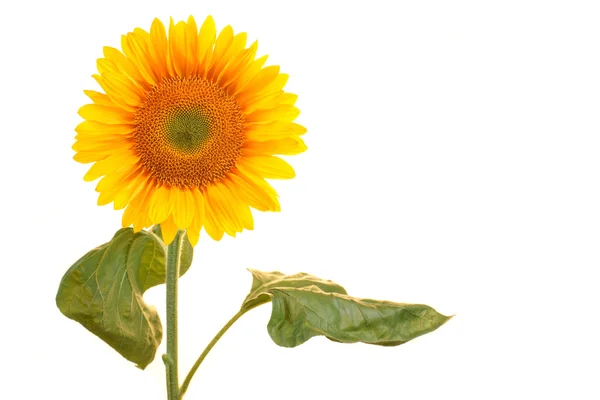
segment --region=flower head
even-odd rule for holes
[[[275,155],[291,155],[303,152],[306,148],[301,138],[305,128],[293,122],[300,112],[294,105],[297,96],[283,91],[288,76],[279,72],[279,66],[264,66],[267,56],[256,58],[257,42],[246,47],[246,33],[236,34],[229,25],[217,35],[213,18],[209,16],[199,29],[191,16],[187,22],[170,23],[168,34],[161,20],[154,19],[149,33],[139,28],[121,37],[122,51],[109,47],[104,47],[104,56],[97,63],[99,74],[93,76],[105,92],[85,91],[93,102],[80,108],[79,113],[85,120],[76,128],[75,161],[93,164],[83,179],[90,181],[103,177],[97,184],[100,206],[112,202],[115,209],[125,209],[122,221],[124,227],[132,225],[135,231],[160,223],[166,244],[171,242],[178,229],[187,229],[190,240],[195,246],[203,226],[212,239],[219,240],[226,233],[233,236],[244,229],[253,229],[253,219],[249,207],[264,211],[280,211],[277,194],[265,179],[287,179],[295,176],[291,165]]]

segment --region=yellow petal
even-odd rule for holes
[[[215,53],[213,58],[214,62],[211,69],[207,75],[207,79],[214,81],[216,81],[218,77],[226,66],[231,60],[235,56],[240,52],[244,50],[247,38],[247,33],[241,33],[236,35],[230,43],[227,48],[223,49],[222,53],[219,56],[217,53],[217,49],[215,49]],[[219,39],[217,39],[217,44],[219,44]]]
[[[125,210],[122,219],[122,224],[124,228],[133,224],[136,231],[146,226],[144,223],[147,218],[149,203],[153,194],[156,189],[156,183],[149,179],[137,195],[133,198]]]
[[[252,156],[250,157],[243,157],[238,160],[238,168],[241,167],[255,172],[260,176],[270,179],[289,179],[294,177],[295,173],[292,167],[285,161],[280,158],[273,156]]]
[[[279,74],[280,68],[279,66],[268,66],[259,71],[258,73],[246,86],[241,88],[240,92],[255,92],[260,90],[264,88],[270,84]]]
[[[232,27],[228,25],[220,32],[215,42],[213,51],[208,50],[207,55],[208,59],[205,67],[206,71],[205,77],[211,80],[216,71],[217,76],[219,72],[217,67],[222,62],[224,54],[230,47],[234,39],[234,33]],[[203,42],[202,37],[199,42]],[[203,32],[201,27],[201,36]]]
[[[98,183],[96,187],[96,192],[104,192],[116,190],[126,179],[129,176],[133,173],[139,169],[134,165],[116,172],[111,173],[103,177]]]
[[[174,197],[171,192],[171,188],[165,185],[162,185],[154,192],[149,202],[148,213],[151,224],[158,224],[165,220],[172,212],[174,205]]]
[[[185,192],[185,202],[187,210],[187,222],[183,225],[191,226],[197,209],[198,209],[198,205],[196,203],[196,197],[192,189],[186,189]],[[202,211],[203,213],[203,208]]]
[[[170,216],[165,220],[160,223],[160,224],[164,245],[169,245],[173,240],[177,234],[178,228],[174,221],[172,216]]]
[[[88,138],[79,139],[73,144],[72,149],[78,152],[105,152],[113,153],[118,150],[130,149],[135,144],[131,138],[124,136],[114,136],[101,137],[100,139]]]
[[[185,77],[189,77],[193,76],[197,74],[198,65],[199,61],[198,48],[198,30],[194,17],[190,16],[185,27],[184,35],[185,39],[184,43],[186,62],[186,66],[184,74]]]
[[[280,104],[294,105],[296,102],[298,97],[296,94],[290,93],[284,93],[279,99]]]
[[[147,81],[141,74],[139,69],[135,63],[133,62],[117,49],[108,46],[103,48],[103,53],[106,58],[114,62],[118,69],[120,71],[125,74],[131,79],[135,81],[140,85],[146,90],[149,90],[151,86]]]
[[[137,109],[145,100],[145,96],[146,94],[144,90],[132,81],[125,78],[117,73],[111,72],[106,72],[101,75],[104,78],[107,89],[108,89],[107,94],[113,99],[122,99],[124,103]]]
[[[80,116],[87,120],[108,124],[131,124],[134,119],[134,114],[126,111],[120,108],[94,104],[87,104],[80,108],[78,112]]]
[[[234,80],[229,86],[228,91],[232,96],[236,96],[240,93],[243,92],[249,83],[254,80],[261,71],[262,68],[268,57],[265,55],[253,61],[250,61],[247,65],[241,72],[237,79]]]
[[[254,221],[250,210],[247,204],[239,193],[233,185],[231,181],[226,179],[222,181],[219,188],[228,200],[230,204],[234,207],[242,226],[244,229],[253,230],[254,228]]]
[[[113,102],[106,94],[91,90],[84,90],[84,93],[96,104],[108,106],[116,106]]]
[[[294,123],[279,121],[274,121],[264,124],[247,124],[244,129],[245,134],[247,139],[251,141],[266,141],[286,138],[286,137],[302,135],[306,132],[306,128],[298,124]]]
[[[128,103],[125,99],[124,93],[128,92],[130,90],[123,87],[123,85],[117,81],[113,79],[107,79],[106,76],[107,72],[105,75],[92,75],[98,83],[107,94],[111,101],[110,106],[120,108],[124,111],[134,113],[137,109],[137,105],[132,105]]]
[[[244,144],[243,155],[271,155],[276,154],[289,155],[293,155],[301,153],[305,151],[307,147],[302,139],[296,136],[292,136],[286,138],[275,140],[260,142],[247,142]]]
[[[191,227],[187,229],[187,236],[189,241],[193,248],[196,246],[199,240],[200,233],[200,229],[196,229],[193,225]]]
[[[109,154],[90,153],[86,152],[84,153],[78,153],[73,156],[73,159],[78,162],[84,164],[91,163],[103,160],[107,158],[108,158]]]
[[[222,238],[224,233],[224,229],[222,224],[217,222],[215,217],[213,216],[213,212],[211,206],[206,202],[205,212],[204,227],[206,231],[212,239],[218,241]]]
[[[244,114],[247,115],[252,113],[258,110],[263,110],[274,109],[280,106],[281,102],[280,100],[284,94],[282,90],[274,92],[266,93],[259,97],[254,98],[251,102],[239,102]]]
[[[213,184],[214,188],[218,191],[220,195],[219,208],[222,213],[227,215],[229,221],[230,221],[234,224],[234,228],[236,232],[241,232],[244,226],[238,203],[232,195],[228,188],[221,182],[216,182],[218,183]]]
[[[78,125],[75,129],[76,132],[80,134],[89,136],[115,134],[120,135],[124,135],[132,133],[135,129],[135,126],[131,124],[109,124],[93,121],[84,121]]]
[[[150,34],[151,45],[149,47],[149,51],[155,63],[156,74],[158,79],[163,79],[169,77],[170,73],[167,64],[167,48],[168,44],[165,27],[161,21],[156,17],[151,25]]]
[[[229,188],[231,190],[236,192],[239,197],[249,205],[260,211],[279,211],[280,207],[276,195],[272,195],[268,192],[264,190],[257,184],[251,181],[251,179],[246,176],[243,178],[239,176],[242,172],[236,171],[236,173],[229,174],[228,179],[225,183]]]
[[[175,196],[173,212],[172,213],[174,222],[178,227],[180,229],[187,229],[191,225],[196,207],[194,203],[194,198],[190,189],[186,189],[182,190],[176,187],[172,187],[172,194]]]
[[[221,87],[230,91],[229,85],[237,79],[251,64],[255,57],[258,45],[256,40],[249,48],[235,55],[227,65],[223,69],[217,78],[217,82]]]
[[[263,121],[265,122],[276,121],[285,121],[290,122],[297,118],[300,113],[300,110],[294,106],[288,105],[281,105],[273,109],[259,110],[255,111],[245,117],[246,123]]]
[[[155,60],[153,59],[151,50],[152,46],[152,39],[149,33],[144,30],[136,27],[132,33],[130,33],[130,47],[134,52],[138,61],[141,65],[141,69],[146,71],[151,79],[150,83],[153,81],[155,85],[161,82],[158,71],[155,65]]]
[[[204,223],[205,217],[205,201],[200,190],[196,188],[190,191],[195,208],[193,219],[191,224],[187,231],[188,233],[188,237],[192,246],[196,245],[199,239],[201,229]]]
[[[127,179],[125,184],[119,188],[118,193],[114,196],[113,203],[114,209],[117,210],[121,209],[128,205],[133,198],[147,185],[148,177],[139,169],[130,175]]]
[[[185,76],[186,63],[185,44],[185,23],[181,21],[175,24],[171,17],[170,21],[168,37],[169,43],[169,54],[170,60],[173,70],[177,76]]]
[[[237,224],[224,209],[224,199],[213,183],[206,188],[206,192],[204,194],[207,201],[206,213],[214,218],[214,222],[222,226],[226,233],[232,236],[234,236],[237,229]]]
[[[140,29],[136,29],[133,34],[132,32],[122,36],[121,45],[124,53],[137,67],[144,81],[151,86],[156,85],[158,82],[157,76],[154,71],[152,60],[148,53],[145,32]],[[149,34],[147,34],[149,40]]]
[[[104,192],[100,193],[98,198],[97,203],[100,206],[106,205],[113,201],[114,197],[115,196],[117,192],[115,191],[111,191],[113,192]]]
[[[137,215],[137,221],[133,224],[135,231],[139,225],[140,228],[150,227],[149,226],[153,225],[150,220],[148,212],[150,200],[151,200],[151,196],[146,196],[141,204],[139,213]],[[159,185],[155,182],[153,188],[155,188]]]
[[[198,63],[197,74],[202,77],[205,77],[210,64],[210,56],[212,52],[216,37],[216,27],[212,16],[208,16],[203,23],[200,29],[197,44],[197,51]],[[229,38],[233,38],[232,34]]]
[[[133,146],[133,143],[126,143],[126,144],[117,146],[109,145],[104,146],[101,148],[99,147],[94,149],[78,150],[77,154],[74,155],[74,159],[79,162],[85,163],[84,159],[85,160],[99,161],[104,160],[113,155],[117,152],[130,151]]]
[[[284,87],[290,75],[286,74],[279,74],[269,85],[265,87],[261,90],[252,91],[248,91],[241,93],[237,96],[237,99],[240,104],[250,104],[273,93],[281,91]]]
[[[139,158],[138,156],[129,151],[124,151],[122,152],[116,153],[103,160],[96,162],[84,176],[84,181],[93,181],[101,176],[106,175],[119,170],[125,168],[138,162]]]

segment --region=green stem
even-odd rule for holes
[[[187,390],[191,380],[193,376],[203,361],[210,351],[218,341],[233,324],[248,310],[240,310],[237,314],[232,317],[227,323],[216,335],[204,350],[195,363],[187,375],[183,383],[179,392],[180,400]]]
[[[179,400],[178,358],[177,329],[177,304],[178,282],[180,271],[181,257],[183,240],[185,236],[180,234],[169,245],[167,251],[166,278],[166,301],[167,333],[167,353],[163,358],[166,368],[168,400]]]

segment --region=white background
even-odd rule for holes
[[[230,330],[205,361],[191,385],[186,399],[342,398],[437,399],[599,399],[599,300],[597,271],[600,265],[600,10],[593,1],[293,1],[118,1],[90,2],[4,2],[0,7],[0,108],[1,240],[0,399],[165,399],[163,366],[159,356],[145,371],[140,371],[83,328],[60,314],[53,299],[65,270],[84,253],[109,239],[120,224],[121,212],[96,205],[95,184],[81,180],[88,167],[72,161],[73,128],[81,121],[76,110],[87,101],[81,90],[97,88],[91,76],[104,45],[119,46],[120,35],[138,26],[148,30],[154,17],[183,19],[192,14],[199,20],[212,13],[219,29],[228,24],[259,41],[259,51],[291,75],[287,88],[298,95],[308,152],[290,159],[297,172],[297,179],[272,183],[281,195],[282,213],[255,213],[256,229],[216,243],[204,236],[197,247],[193,267],[180,283],[180,369],[185,372],[219,328],[235,313],[251,284],[246,267],[290,273],[303,271],[342,283],[352,295],[427,304],[456,317],[437,331],[396,348],[337,344],[320,337],[292,350],[276,347],[265,332],[271,308],[268,304],[246,315]],[[150,290],[144,298],[164,315],[164,286]]]

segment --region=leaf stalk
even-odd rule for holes
[[[227,323],[215,336],[207,346],[192,367],[186,377],[183,383],[179,392],[180,400],[187,390],[191,380],[201,364],[211,350],[219,340],[227,331],[247,310],[241,310],[233,316]]]

